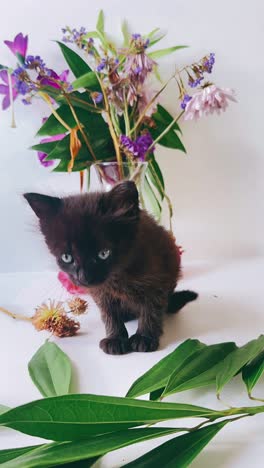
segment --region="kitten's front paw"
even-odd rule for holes
[[[118,355],[125,354],[131,351],[130,343],[129,342],[128,338],[112,337],[114,338],[105,338],[100,341],[100,347],[105,353],[113,355]]]
[[[159,346],[159,342],[158,338],[154,337],[149,337],[141,335],[136,333],[137,334],[132,335],[129,340],[132,351],[139,352],[149,352],[157,350],[158,346]]]

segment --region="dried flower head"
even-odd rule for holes
[[[77,297],[70,299],[67,303],[69,307],[72,314],[77,316],[86,313],[88,308],[88,304],[86,300],[79,298],[81,297]]]
[[[212,85],[208,85],[201,90],[194,94],[190,100],[186,103],[184,119],[189,120],[197,119],[205,115],[215,113],[220,113],[221,111],[225,111],[227,107],[230,100],[236,102],[234,95],[234,90],[227,88],[221,88],[211,84]]]
[[[52,317],[49,321],[49,326],[48,330],[54,334],[55,336],[62,337],[67,337],[75,335],[78,331],[80,327],[80,323],[71,318],[64,314],[59,319],[53,318]]]
[[[62,302],[58,302],[50,300],[49,303],[44,303],[36,309],[35,313],[32,319],[32,323],[38,331],[45,330],[52,332],[55,335],[60,337],[71,336],[77,333],[80,327],[80,324],[67,316]]]

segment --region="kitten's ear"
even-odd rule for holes
[[[36,215],[41,219],[49,217],[56,214],[59,210],[62,204],[62,200],[59,198],[40,194],[36,193],[25,193],[23,195]]]
[[[120,217],[127,217],[132,218],[137,217],[139,209],[139,203],[138,192],[135,183],[131,181],[126,181],[120,183],[113,187],[113,189],[108,193],[108,197],[111,207],[114,212],[115,216]]]

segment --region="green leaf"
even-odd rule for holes
[[[0,465],[2,465],[29,452],[30,452],[35,449],[44,446],[42,445],[36,445],[34,446],[29,446],[25,447],[17,448],[10,449],[0,450]],[[11,465],[10,465],[8,466],[13,466]]]
[[[162,394],[165,389],[165,387],[161,387],[163,388],[160,388],[156,390],[150,392],[149,396],[149,400],[154,401],[155,401],[159,400]]]
[[[164,124],[165,126],[164,128],[169,125],[170,125],[174,118],[162,105],[158,104],[157,107],[157,111],[152,115],[152,119],[156,122],[157,126],[160,123]],[[181,133],[182,133],[180,128],[177,122],[174,122],[173,126],[170,128],[173,130],[178,131]]]
[[[103,36],[104,34],[104,15],[103,10],[100,10],[97,21],[96,27],[97,31],[99,31]]]
[[[90,88],[96,86],[98,83],[98,81],[95,73],[93,72],[89,72],[83,75],[78,78],[72,83],[73,89],[84,88]]]
[[[76,462],[82,460],[87,460],[121,448],[133,444],[159,437],[163,437],[181,431],[181,429],[173,428],[145,428],[141,429],[128,429],[123,431],[91,437],[87,440],[80,441],[46,444],[33,451],[29,451],[15,460],[13,459],[11,464],[8,463],[3,465],[4,467],[17,468],[30,468],[43,466],[48,467],[56,465],[64,467],[66,463]],[[1,459],[1,451],[0,453],[0,461]]]
[[[53,141],[51,142],[41,143],[34,145],[30,148],[32,150],[39,151],[47,154],[51,152],[56,146],[58,142],[59,141]]]
[[[155,37],[155,35],[159,30],[160,32],[160,28],[156,27],[158,28],[155,28],[149,33],[144,37],[151,39],[154,35]]]
[[[90,37],[94,38],[98,38],[100,37],[97,31],[90,31],[82,37],[85,39],[89,39]]]
[[[161,212],[162,210],[161,205],[155,194],[150,182],[150,180],[146,174],[144,179],[143,194],[144,205],[147,210],[152,214],[157,221],[159,221],[161,216]]]
[[[159,446],[132,462],[123,466],[123,468],[152,468],[156,467],[169,468],[184,468],[190,465],[192,461],[196,458],[203,449],[222,428],[226,425],[228,421],[222,421],[224,422],[217,423],[183,435],[172,439]]]
[[[249,342],[245,345],[231,353],[224,359],[218,371],[216,378],[216,388],[218,397],[223,388],[242,368],[245,365],[255,358],[256,356],[264,350],[264,335],[260,335],[258,338]]]
[[[148,158],[149,163],[147,169],[147,175],[160,194],[161,200],[163,200],[165,187],[163,176],[160,168],[153,154]]]
[[[0,414],[2,414],[10,410],[10,407],[8,407],[4,405],[0,405]]]
[[[0,416],[0,425],[12,428],[27,434],[57,441],[78,440],[84,439],[92,435],[123,430],[129,428],[177,418],[194,417],[204,418],[211,417],[219,417],[227,412],[221,412],[197,406],[174,403],[165,403],[135,400],[126,398],[102,396],[85,394],[78,395],[68,395],[37,400],[10,410]]]
[[[171,128],[158,142],[160,145],[171,148],[180,150],[186,152],[185,148],[175,130],[180,130],[176,122],[176,126],[172,126],[176,129]],[[164,114],[165,108],[162,115],[160,112],[153,114],[153,120],[155,121],[156,127],[154,128],[148,128],[148,129],[152,136],[154,140],[158,138],[167,128],[171,121],[169,122],[165,119]]]
[[[77,78],[87,73],[92,71],[92,70],[86,62],[75,52],[63,43],[58,41],[57,42],[68,65],[75,76]]]
[[[216,376],[220,366],[227,355],[228,355],[236,349],[235,343],[231,342],[223,343],[207,346],[199,350],[186,360],[182,366],[172,373],[169,379],[166,387],[162,395],[164,397],[174,393],[180,392],[191,389],[210,385],[215,383]]]
[[[68,165],[69,161],[65,160],[61,160],[58,165],[53,168],[52,172],[68,172]],[[88,168],[89,163],[84,161],[79,161],[79,162],[75,160],[73,170],[72,168],[72,172],[79,172],[84,170]]]
[[[124,46],[127,47],[129,46],[130,39],[130,35],[127,22],[128,21],[124,20],[122,22],[121,28],[124,40]]]
[[[169,378],[172,373],[184,365],[185,361],[198,351],[205,348],[206,345],[197,340],[188,339],[180,345],[171,353],[162,359],[144,374],[135,381],[127,392],[127,397],[134,397],[141,396],[159,389],[167,384]]]
[[[182,46],[175,46],[168,48],[162,49],[148,53],[148,56],[152,58],[153,59],[157,59],[163,57],[176,51],[182,49],[189,47],[185,45],[180,45]]]
[[[39,349],[29,362],[28,367],[29,373],[32,380],[43,396],[46,397],[62,395],[69,393],[72,373],[71,363],[67,355],[54,343],[46,341]]]
[[[264,371],[264,351],[262,351],[259,355],[245,366],[242,370],[242,378],[246,385],[248,393],[251,396],[252,391],[255,386],[262,375]]]

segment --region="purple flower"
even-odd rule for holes
[[[93,99],[94,104],[100,104],[98,103],[102,102],[103,96],[103,94],[99,92],[92,92],[91,95],[92,101]]]
[[[145,160],[146,153],[153,142],[152,136],[148,132],[141,135],[135,140],[131,140],[128,136],[124,135],[120,135],[120,142],[123,149],[129,153],[134,157],[143,161]],[[152,151],[156,150],[153,146]]]
[[[37,70],[45,70],[45,64],[43,60],[42,60],[40,56],[36,56],[28,55],[25,59],[25,67],[26,69]]]
[[[192,97],[187,94],[185,94],[181,103],[181,108],[184,109],[185,109],[187,104],[192,98]]]
[[[62,33],[65,34],[69,34],[62,38],[63,42],[74,43],[80,44],[83,38],[87,33],[86,32],[86,28],[82,27],[78,31],[75,27],[72,31],[70,28],[66,27],[67,28],[62,28]]]
[[[104,57],[98,65],[96,69],[99,73],[100,72],[105,68],[107,64],[107,61]]]
[[[24,36],[22,35],[24,34],[21,33],[17,34],[13,41],[11,41],[5,40],[4,42],[13,53],[13,54],[17,56],[18,59],[23,62],[26,55],[28,42],[28,36]]]
[[[17,90],[20,94],[24,95],[35,89],[35,87],[33,83],[31,83],[30,78],[26,71],[24,67],[18,67],[18,68],[14,70],[13,75],[15,79],[15,85]]]
[[[215,55],[214,53],[210,53],[209,57],[203,64],[204,71],[208,72],[206,73],[211,73],[213,68],[213,66],[215,62]]]
[[[143,84],[146,78],[150,72],[152,72],[153,68],[156,63],[142,51],[143,52],[132,54],[132,53],[127,56],[126,61],[124,67],[124,71],[133,82]]]
[[[10,92],[8,78],[8,74],[7,70],[1,70],[0,73],[0,77],[2,80],[4,84],[0,84],[0,94],[3,94],[4,96],[2,103],[2,108],[3,110],[7,109],[10,105]],[[15,81],[16,83],[15,77],[12,74],[11,77],[12,90],[13,100],[15,100],[18,95],[18,92],[15,86]]]
[[[37,78],[37,79],[41,85],[46,86],[50,86],[57,89],[61,89],[61,86],[59,82],[68,83],[67,78],[68,80],[69,70],[64,70],[59,76],[54,70],[50,69],[45,70],[46,74],[45,75],[39,74]]]
[[[190,78],[188,82],[188,85],[192,88],[194,88],[198,86],[204,78],[205,77],[201,76],[200,77],[194,80],[193,78]]]
[[[141,39],[141,34],[137,33],[133,33],[135,34],[132,34],[132,38],[135,40],[139,39],[140,37]]]

